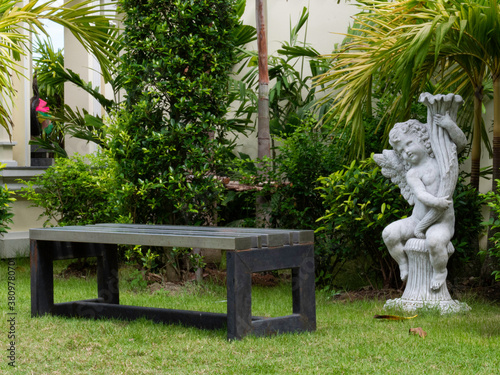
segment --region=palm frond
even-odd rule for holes
[[[106,4],[96,4],[90,0],[86,0],[80,3],[69,1],[61,7],[54,5],[55,0],[44,1],[32,0],[22,6],[17,6],[18,2],[14,0],[5,0],[0,6],[0,95],[7,105],[0,112],[0,125],[10,132],[11,123],[9,107],[12,107],[15,92],[12,86],[11,74],[23,75],[23,68],[19,63],[21,56],[28,54],[30,43],[30,33],[39,32],[48,35],[41,20],[50,20],[67,28],[84,47],[88,52],[94,55],[101,67],[102,74],[107,82],[112,79],[121,45],[118,27],[114,24],[116,17],[116,12],[108,10]]]
[[[439,88],[448,87],[460,88],[470,98],[474,92],[473,88],[482,85],[487,73],[500,75],[499,40],[500,10],[496,0],[463,1],[455,0],[417,1],[407,0],[390,2],[373,0],[359,0],[360,11],[354,18],[354,22],[339,50],[327,56],[331,64],[327,72],[316,77],[315,81],[325,94],[322,104],[328,101],[332,103],[331,109],[325,114],[325,120],[335,120],[337,130],[351,128],[351,138],[354,150],[351,158],[362,153],[364,135],[359,117],[368,107],[364,100],[368,95],[369,87],[366,83],[369,78],[375,76],[389,83],[385,89],[390,91],[395,98],[387,114],[382,118],[385,135],[401,114],[408,114],[412,98],[421,92],[429,81],[440,82]],[[450,66],[460,69],[464,74],[447,74]],[[497,30],[494,38],[490,30]]]

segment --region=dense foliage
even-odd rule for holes
[[[389,254],[382,239],[382,229],[392,222],[410,214],[411,209],[400,195],[398,188],[381,174],[379,169],[370,158],[359,162],[354,161],[348,166],[326,177],[319,178],[321,185],[319,189],[325,205],[325,215],[320,219],[323,225],[321,229],[332,234],[341,244],[338,250],[341,257],[352,259],[360,257],[366,257],[371,259],[373,266],[380,270],[386,287],[398,285],[396,264]]]
[[[118,171],[124,181],[119,203],[126,213],[130,214],[134,222],[155,223],[196,224],[209,223],[215,221],[214,204],[221,200],[222,186],[213,176],[223,166],[229,147],[224,139],[226,128],[228,73],[234,62],[233,36],[231,31],[237,22],[232,0],[210,0],[183,2],[171,0],[146,1],[121,0],[121,10],[125,16],[125,51],[121,65],[121,72],[127,96],[123,107],[115,116],[115,125],[111,130],[110,149],[118,164]]]
[[[326,177],[320,178],[321,185],[320,189],[327,213],[320,220],[325,225],[321,228],[340,241],[339,256],[354,259],[358,257],[367,257],[371,259],[373,267],[382,278],[384,287],[401,285],[396,263],[390,256],[382,239],[382,231],[388,224],[410,215],[412,209],[400,194],[399,188],[381,174],[379,167],[378,168],[371,158],[358,162],[354,161],[347,167]],[[481,222],[481,208],[482,200],[474,189],[469,186],[460,178],[454,194],[455,222],[455,235],[452,240],[456,252],[450,259],[449,266],[450,276],[462,276],[466,263],[476,260],[477,267],[477,248],[472,245],[482,229]]]
[[[495,192],[488,192],[485,196],[486,201],[493,213],[492,217],[488,223],[491,227],[493,234],[490,240],[492,246],[487,250],[490,256],[497,260],[496,264],[497,268],[500,263],[500,199],[500,189],[498,186],[500,186],[500,181],[497,181],[497,191]],[[493,274],[496,281],[500,281],[500,269],[494,269]]]
[[[117,189],[117,182],[114,176],[114,162],[101,153],[83,156],[77,155],[70,158],[59,158],[55,160],[55,165],[51,167],[43,174],[39,175],[30,181],[25,181],[26,186],[21,195],[43,210],[41,217],[45,218],[44,226],[56,224],[61,226],[70,225],[81,225],[108,222],[114,222],[119,220],[114,194]]]
[[[482,207],[485,203],[484,198],[467,180],[464,173],[459,176],[456,188],[453,195],[453,199],[455,212],[455,233],[452,240],[455,250],[454,254],[450,258],[448,264],[448,280],[454,283],[456,278],[477,276],[481,267],[481,260],[478,255],[479,251],[479,243],[478,238],[485,229],[483,225]]]
[[[323,205],[319,193],[316,189],[318,185],[317,179],[341,168],[343,160],[340,156],[338,143],[325,128],[321,129],[316,128],[317,122],[311,118],[299,125],[283,139],[277,139],[280,144],[279,151],[264,175],[274,183],[268,184],[263,184],[262,194],[269,197],[270,205],[269,219],[271,227],[282,228],[296,228],[313,229],[317,228],[316,219],[323,214]]]

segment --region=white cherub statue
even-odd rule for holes
[[[398,185],[404,198],[414,207],[411,216],[391,223],[383,230],[383,239],[391,255],[399,265],[401,280],[407,280],[409,271],[408,258],[405,247],[408,240],[414,238],[423,240],[433,270],[429,288],[434,292],[438,292],[446,281],[449,254],[454,251],[450,241],[453,237],[455,218],[452,197],[458,177],[458,164],[457,153],[465,148],[467,139],[455,122],[457,109],[463,98],[457,95],[431,95],[426,93],[421,95],[420,100],[428,106],[428,124],[422,124],[417,119],[395,124],[389,135],[389,141],[394,150],[384,150],[382,154],[374,154],[374,159],[382,169],[382,174]]]

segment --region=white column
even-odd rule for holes
[[[13,143],[9,138],[7,132],[2,128],[0,132],[0,150],[2,150],[1,161],[9,166],[30,166],[30,148],[29,144],[30,136],[30,101],[32,94],[32,81],[31,77],[32,69],[32,61],[31,54],[27,51],[26,55],[21,57],[19,70],[24,76],[12,74],[12,83],[16,93],[11,111],[11,115],[14,126],[10,129]],[[20,33],[27,34],[27,30],[19,29]],[[27,1],[20,2],[23,6]],[[22,26],[26,27],[26,23]]]
[[[10,167],[19,165],[14,159],[13,152],[13,148],[17,143],[10,140],[7,132],[4,128],[0,128],[0,163],[5,164]]]
[[[93,73],[91,69],[95,68],[93,60],[95,60],[76,39],[71,32],[66,29],[64,31],[64,61],[65,67],[70,69],[79,75],[86,82],[93,81]],[[82,89],[78,88],[73,83],[65,83],[64,90],[64,102],[73,109],[86,110],[91,114],[94,114],[94,109],[96,105],[92,97]],[[83,154],[91,153],[97,149],[97,145],[87,141],[66,136],[65,141],[65,149],[70,156],[76,153]],[[72,3],[78,3],[82,0],[77,0]]]

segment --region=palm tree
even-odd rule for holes
[[[377,75],[389,83],[388,88],[392,93],[398,94],[386,117],[385,135],[395,122],[403,119],[407,116],[412,98],[421,92],[428,81],[435,81],[437,90],[452,89],[463,96],[466,101],[474,102],[474,124],[472,154],[472,182],[477,188],[479,180],[479,166],[482,126],[481,110],[483,95],[483,83],[487,73],[493,71],[492,67],[498,60],[498,52],[493,29],[497,31],[499,14],[497,0],[461,1],[454,0],[446,1],[442,0],[419,2],[408,0],[396,2],[384,2],[361,0],[362,12],[356,16],[357,26],[356,33],[349,33],[350,40],[335,57],[331,70],[320,78],[319,82],[327,85],[331,92],[327,97],[334,95],[335,101],[329,117],[337,117],[339,124],[351,125],[355,156],[363,154],[363,125],[361,115],[368,93],[370,77]]]
[[[21,57],[28,54],[31,33],[35,32],[47,34],[41,20],[50,20],[67,28],[85,48],[88,52],[93,54],[99,63],[105,80],[109,80],[113,73],[117,56],[118,29],[112,22],[115,12],[107,11],[105,7],[100,5],[93,5],[93,0],[88,0],[75,4],[70,1],[66,3],[61,7],[53,5],[56,0],[32,0],[20,8],[17,0],[2,0],[0,4],[0,34],[2,41],[0,48],[0,95],[3,100],[0,106],[0,126],[4,127],[9,133],[12,124],[8,103],[12,104],[16,93],[11,78],[13,74],[22,76],[24,72],[19,62]]]
[[[395,46],[405,51],[401,54],[401,61],[412,61],[418,70],[420,56],[427,54],[426,59],[432,59],[436,62],[455,64],[455,72],[462,73],[461,85],[457,87],[459,93],[472,94],[474,103],[474,120],[473,141],[471,155],[472,168],[471,173],[471,184],[477,188],[479,184],[479,169],[481,129],[482,117],[481,111],[484,87],[483,82],[488,72],[495,83],[495,71],[500,72],[499,47],[498,37],[500,16],[500,9],[496,0],[462,1],[453,0],[431,2],[422,9],[415,9],[408,21],[421,22],[414,27],[409,27],[403,38]],[[494,143],[493,152],[494,158],[493,173],[498,175],[500,152],[500,148]],[[443,87],[450,87],[457,80],[451,79],[453,74],[440,72],[445,77],[443,81],[449,81]],[[500,145],[500,126],[498,126],[498,141]],[[500,90],[495,97],[497,101],[500,96]],[[496,116],[496,121],[500,121],[500,117]],[[497,160],[495,164],[495,154]]]
[[[411,98],[424,87],[430,73],[436,69],[432,65],[427,67],[427,72],[422,69],[411,80],[408,73],[412,71],[411,67],[396,65],[399,52],[392,50],[400,34],[399,26],[404,23],[405,15],[395,17],[395,13],[401,12],[401,4],[394,2],[377,2],[369,0],[360,0],[358,5],[362,11],[355,16],[355,21],[339,51],[329,56],[332,62],[331,69],[317,79],[317,83],[323,85],[326,94],[320,103],[332,100],[333,104],[325,120],[336,120],[339,127],[343,127],[344,131],[351,131],[350,137],[353,145],[350,157],[355,158],[364,157],[364,137],[363,116],[371,106],[371,94],[373,78],[386,83],[385,92],[398,93],[405,89],[404,95],[396,96],[384,120],[391,125],[395,122],[404,119],[408,114]],[[391,127],[387,125],[386,134]],[[403,72],[396,72],[397,67]]]
[[[258,112],[258,158],[260,159],[271,156],[270,146],[269,113],[269,83],[268,62],[267,39],[266,33],[267,23],[265,17],[267,2],[266,0],[256,0],[257,35],[258,41],[258,56],[259,78]]]

